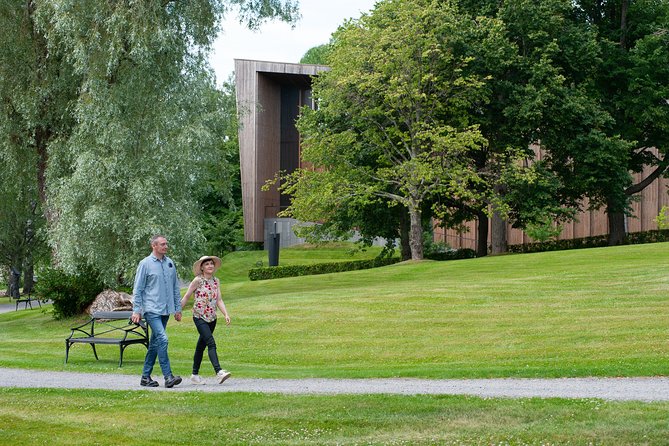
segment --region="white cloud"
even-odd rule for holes
[[[377,0],[300,0],[300,12],[302,17],[294,29],[282,22],[272,22],[262,25],[258,31],[253,32],[240,25],[236,16],[230,16],[222,24],[223,31],[214,44],[210,62],[215,71],[218,82],[225,81],[234,70],[234,59],[243,59],[297,63],[309,48],[329,42],[332,33],[348,18],[359,18],[362,13],[367,12],[374,7]]]

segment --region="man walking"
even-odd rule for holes
[[[132,321],[138,323],[143,316],[150,328],[151,334],[149,345],[145,358],[140,385],[147,387],[156,387],[160,384],[150,377],[157,357],[165,380],[165,387],[170,388],[181,383],[182,377],[172,375],[168,353],[168,338],[165,330],[170,314],[175,314],[175,321],[181,321],[181,316],[180,294],[175,263],[166,255],[168,248],[167,239],[161,235],[156,235],[151,238],[152,253],[140,262],[137,269],[133,293],[134,295]]]

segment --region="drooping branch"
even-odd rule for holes
[[[658,178],[666,171],[669,166],[669,160],[665,157],[660,164],[656,167],[654,171],[640,182],[629,187],[625,190],[625,194],[629,196],[636,194],[642,191],[649,185]]]

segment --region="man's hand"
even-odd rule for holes
[[[175,313],[175,317],[174,315],[176,321],[180,322],[182,318],[182,313],[180,312]]]
[[[132,322],[138,324],[141,319],[141,314],[139,313],[133,313],[131,317],[131,320]]]

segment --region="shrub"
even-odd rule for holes
[[[653,230],[640,232],[636,232],[627,234],[626,239],[627,243],[632,244],[654,243],[659,242],[664,242],[669,241],[669,229],[660,229],[658,230]]]
[[[390,265],[399,262],[400,258],[375,258],[377,259],[311,264],[309,265],[296,265],[269,267],[252,268],[249,272],[249,279],[253,281],[308,275],[325,274],[330,273],[359,270]]]
[[[608,246],[608,235],[601,235],[592,237],[558,240],[553,240],[542,242],[531,243],[525,244],[509,245],[508,250],[515,253],[526,253],[575,249],[588,248]]]
[[[525,244],[509,245],[509,252],[522,253],[575,249],[602,247],[608,246],[608,235],[600,235],[598,236],[570,239],[558,240]],[[624,244],[637,244],[661,242],[669,241],[669,230],[656,230],[628,233],[625,238]]]
[[[86,307],[91,304],[97,295],[104,289],[104,285],[99,279],[97,274],[89,270],[83,270],[79,273],[75,275],[68,274],[61,270],[53,268],[48,268],[41,273],[39,280],[35,286],[35,293],[42,299],[49,299],[53,301],[53,315],[55,319],[60,319],[77,315],[83,312]]]
[[[452,249],[448,251],[442,252],[433,252],[426,255],[425,258],[432,260],[442,261],[475,258],[477,253],[474,250],[466,248],[456,250]]]

